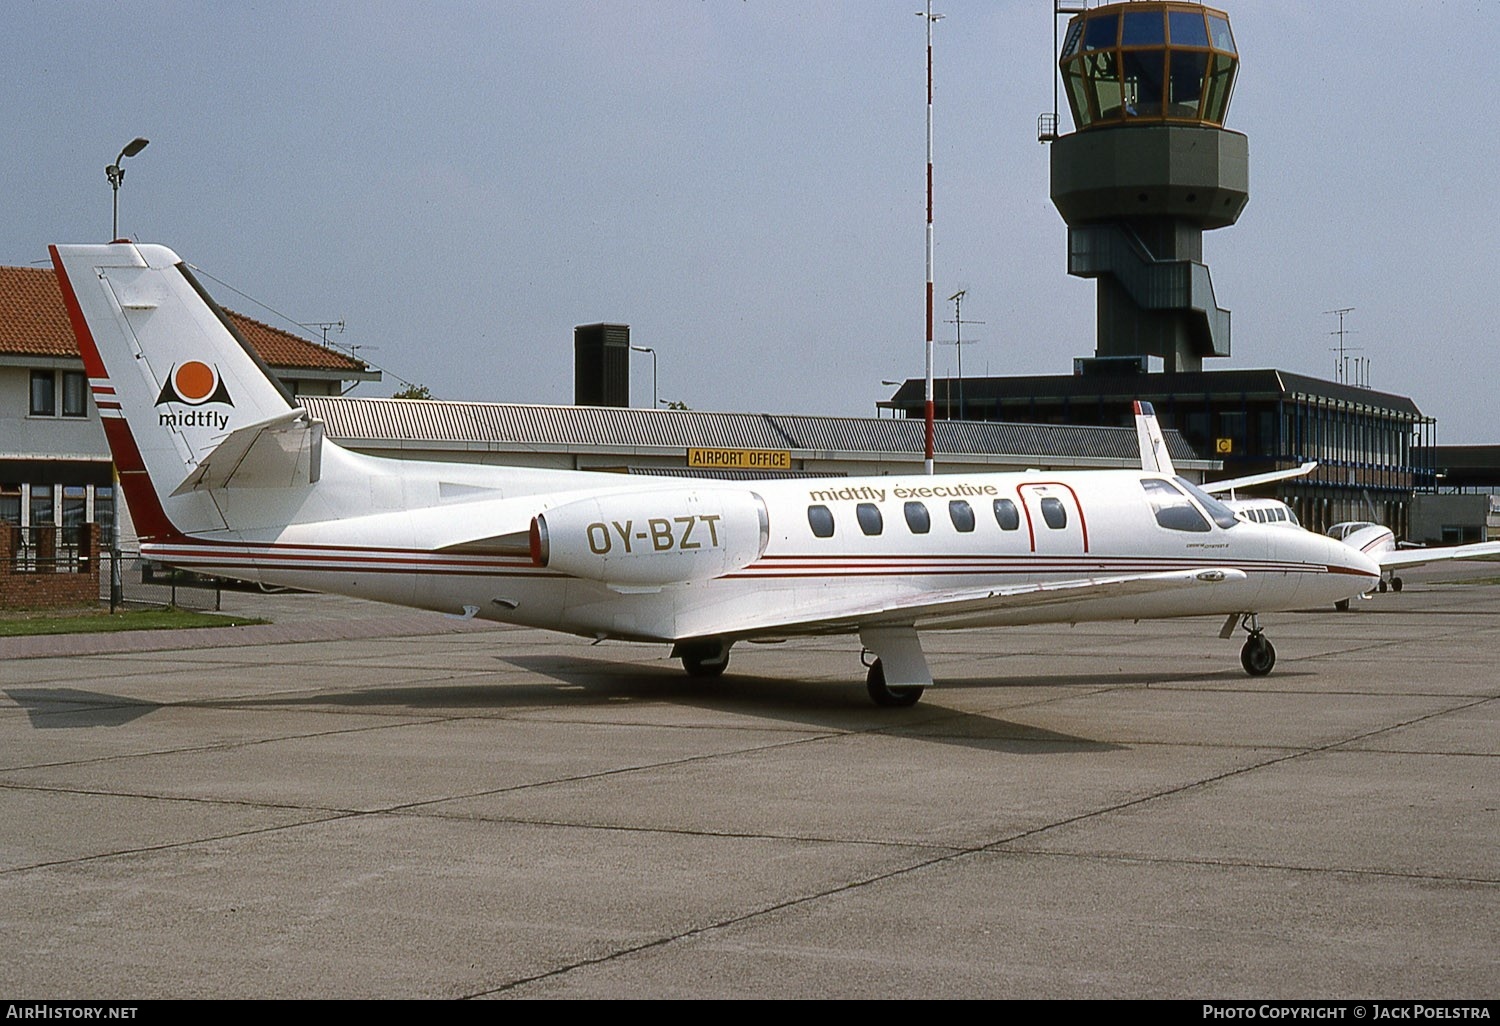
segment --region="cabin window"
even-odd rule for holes
[[[883,517],[879,508],[874,503],[860,503],[856,508],[857,519],[860,527],[864,534],[868,536],[880,535],[883,531]]]
[[[968,533],[974,531],[976,523],[975,515],[970,503],[964,500],[951,500],[949,504],[949,515],[955,529],[961,533]]]
[[[828,538],[834,535],[834,519],[829,507],[822,505],[813,505],[808,507],[808,521],[813,534],[819,538]]]
[[[1005,531],[1013,531],[1018,530],[1020,522],[1019,512],[1015,503],[1009,499],[996,499],[993,504],[994,516],[1001,529]]]
[[[1192,532],[1207,532],[1212,529],[1207,521],[1187,496],[1168,482],[1155,479],[1142,479],[1142,486],[1150,502],[1158,525],[1170,530]]]
[[[907,501],[904,506],[905,519],[911,532],[915,534],[925,534],[930,531],[931,523],[929,511],[923,503],[915,501]]]
[[[1067,527],[1067,514],[1065,506],[1060,499],[1053,497],[1043,497],[1040,501],[1040,507],[1043,518],[1048,527],[1055,530],[1060,530]]]

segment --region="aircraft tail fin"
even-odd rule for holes
[[[1176,470],[1167,451],[1165,440],[1152,406],[1149,402],[1135,401],[1134,406],[1135,419],[1143,471],[1175,476]]]
[[[162,246],[118,244],[51,246],[54,267],[132,516],[143,540],[227,527],[207,490],[178,486],[225,476],[222,466],[205,469],[214,450],[242,428],[284,423],[295,410],[295,403],[174,252]]]

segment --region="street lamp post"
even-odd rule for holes
[[[123,585],[121,561],[119,512],[122,507],[118,470],[113,471],[113,494],[115,498],[116,508],[110,541],[111,558],[110,608],[111,614],[123,602]],[[112,187],[113,203],[111,242],[119,238],[118,225],[118,193],[125,173],[121,165],[123,159],[137,155],[150,143],[145,137],[136,137],[122,149],[114,162],[106,167],[106,175]]]
[[[629,347],[632,351],[650,354],[652,360],[653,370],[653,401],[652,408],[656,409],[660,403],[657,385],[658,381],[657,376],[657,356],[655,350],[650,347],[644,347],[632,345]]]
[[[113,212],[111,242],[119,238],[118,227],[118,193],[125,174],[121,165],[124,158],[136,156],[150,143],[145,137],[137,137],[121,150],[114,163],[106,167],[106,175],[112,187],[113,193]]]

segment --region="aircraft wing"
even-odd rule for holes
[[[1295,468],[1200,484],[1199,489],[1214,495],[1239,489],[1307,475],[1319,465],[1316,461],[1302,463],[1299,467]]]
[[[1500,560],[1500,541],[1446,547],[1402,549],[1380,553],[1376,556],[1383,570],[1421,566],[1429,563],[1456,560]]]
[[[1245,581],[1246,572],[1232,568],[1206,566],[1175,571],[1082,578],[1014,586],[959,589],[940,592],[920,592],[907,599],[880,598],[864,606],[851,606],[846,598],[814,599],[812,604],[800,603],[793,609],[770,612],[756,610],[736,616],[715,618],[714,629],[703,633],[792,635],[845,632],[864,627],[914,624],[920,628],[939,627],[983,613],[1041,607],[1090,599],[1116,598],[1184,588],[1205,588],[1226,582]]]

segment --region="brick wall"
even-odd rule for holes
[[[44,609],[92,606],[98,604],[100,585],[99,529],[97,524],[86,525],[84,536],[79,545],[76,560],[56,560],[59,549],[57,530],[42,530],[34,534],[35,542],[28,554],[32,557],[28,565],[19,565],[18,557],[22,550],[22,528],[9,524],[0,524],[0,609]]]

